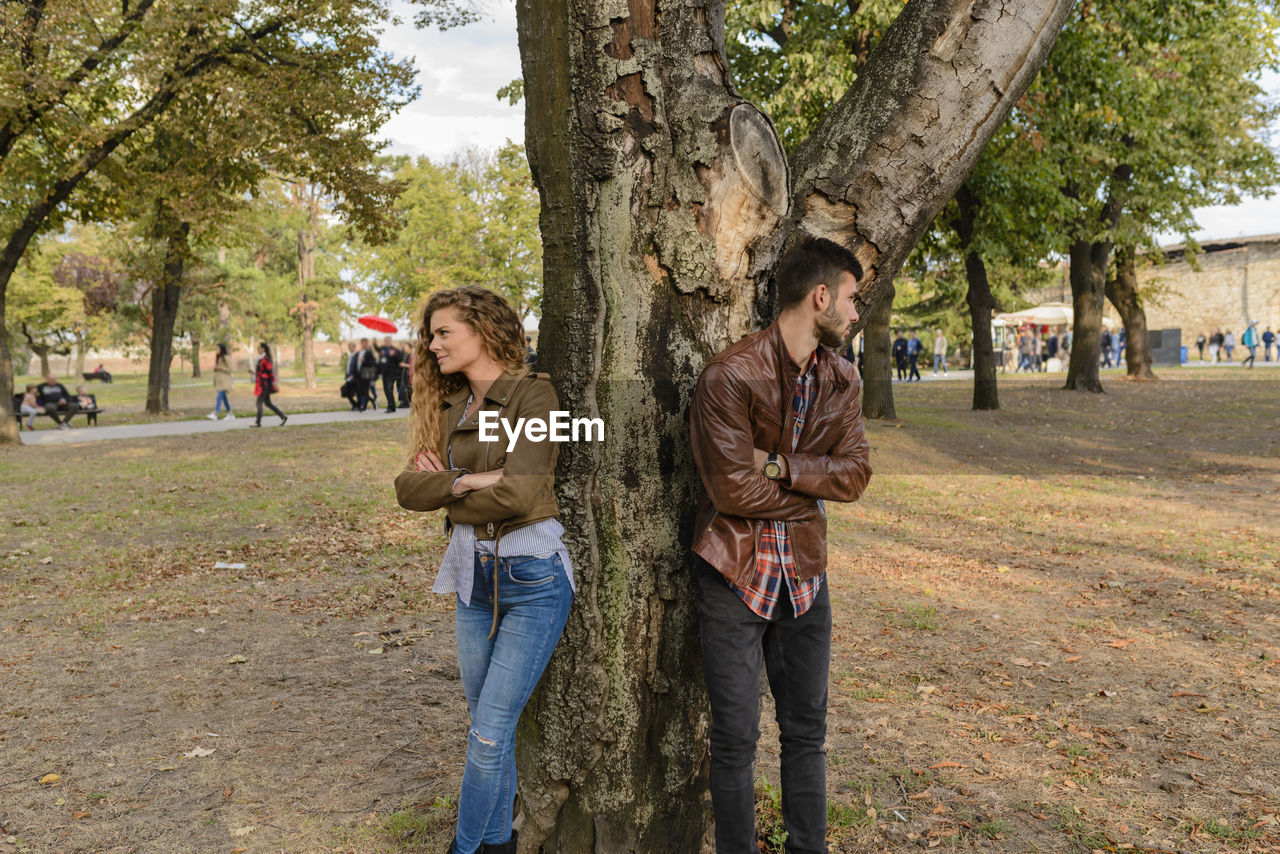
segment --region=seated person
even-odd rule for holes
[[[77,394],[75,402],[78,410],[86,412],[86,417],[87,423],[96,425],[97,421],[97,409],[96,396],[88,393],[84,385],[79,385],[76,390]]]
[[[34,430],[34,420],[36,416],[40,411],[36,385],[32,384],[27,384],[25,393],[22,397],[20,405],[20,415],[27,415],[26,428],[28,431]]]
[[[104,365],[100,363],[94,370],[93,374],[104,382],[108,383],[112,382],[112,377],[110,373],[105,370]]]
[[[39,402],[45,411],[61,429],[70,429],[69,420],[76,410],[76,404],[65,387],[51,373],[46,376],[45,382],[37,388]]]

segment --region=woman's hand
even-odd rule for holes
[[[491,487],[500,481],[505,473],[502,469],[486,472],[470,473],[459,478],[453,487],[453,494],[461,496],[469,492]]]
[[[432,451],[426,451],[418,454],[414,457],[415,470],[421,472],[437,472],[444,471],[445,468],[436,454]]]

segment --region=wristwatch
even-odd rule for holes
[[[776,453],[771,453],[763,467],[762,472],[765,477],[772,480],[778,479],[781,475],[782,469]]]

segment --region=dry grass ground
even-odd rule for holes
[[[875,479],[862,502],[833,510],[830,578],[836,622],[830,705],[829,790],[833,851],[1262,851],[1280,845],[1280,383],[1236,372],[1191,371],[1156,384],[1110,383],[1104,397],[1059,392],[1055,380],[1012,379],[1002,384],[1002,412],[969,413],[967,385],[942,383],[896,387],[901,425],[870,424]],[[444,543],[438,524],[398,511],[389,493],[403,425],[382,422],[60,447],[6,449],[0,472],[0,851],[435,852],[447,842],[465,742],[465,706],[457,680],[450,602],[427,592]],[[776,732],[766,728],[760,755],[762,827],[775,838]]]

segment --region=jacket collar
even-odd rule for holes
[[[780,379],[791,384],[787,388],[793,387],[804,366],[797,365],[787,349],[781,333],[780,325],[776,319],[765,331],[776,355]],[[849,383],[835,367],[832,361],[835,357],[827,347],[819,343],[816,350],[818,362],[815,366],[815,375],[821,383],[833,383],[836,389],[843,392]],[[786,391],[784,400],[790,392]]]

